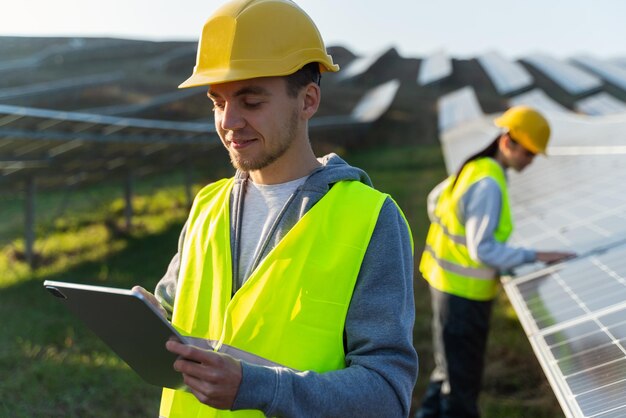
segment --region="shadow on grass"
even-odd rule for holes
[[[66,271],[41,278],[22,281],[15,285],[0,290],[0,314],[3,324],[0,342],[0,416],[23,417],[153,417],[158,415],[160,388],[146,384],[88,329],[42,287],[43,280],[59,280],[130,289],[135,283],[152,290],[165,271],[174,252],[182,224],[176,223],[161,233],[140,238],[127,238],[125,249],[95,262],[86,262]]]

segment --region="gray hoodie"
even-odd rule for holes
[[[261,366],[242,362],[243,378],[232,409],[259,409],[269,416],[296,417],[406,417],[409,413],[412,390],[417,377],[417,355],[412,343],[412,333],[415,315],[413,293],[413,256],[407,224],[395,203],[388,197],[382,208],[360,270],[345,323],[344,338],[347,368],[326,373],[298,372],[286,368]],[[322,198],[334,183],[343,180],[360,181],[371,186],[371,181],[364,171],[350,166],[334,153],[321,158],[322,167],[316,169],[288,200],[279,216],[255,265],[272,249],[301,217]],[[237,271],[238,249],[243,197],[247,175],[238,171],[231,199],[231,239],[234,277]],[[177,253],[172,260],[166,274],[157,285],[155,293],[165,308],[171,313],[175,294],[180,258]],[[179,244],[179,254],[185,231],[184,227]]]

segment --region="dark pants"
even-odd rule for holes
[[[420,409],[416,413],[415,418],[452,418],[479,417],[478,402],[484,366],[484,358],[491,314],[492,301],[483,302],[471,300],[442,292],[430,287],[433,313],[433,321],[432,326],[435,367]]]

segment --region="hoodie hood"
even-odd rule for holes
[[[348,180],[353,181],[358,181],[372,187],[371,180],[365,171],[359,168],[351,166],[344,160],[335,153],[330,153],[322,157],[318,157],[318,161],[323,165],[311,173],[301,189],[309,192],[325,194],[330,188],[334,184],[340,181]],[[238,170],[235,176],[238,181],[245,180],[249,177],[247,173]]]
[[[321,197],[327,193],[334,184],[340,181],[359,181],[371,187],[372,183],[366,172],[356,167],[351,166],[340,157],[333,152],[317,159],[323,165],[313,171],[309,176],[307,180],[301,187],[301,191],[306,195],[318,196]]]

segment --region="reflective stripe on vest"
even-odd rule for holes
[[[431,224],[427,237],[426,246],[420,262],[420,271],[430,285],[441,291],[474,300],[490,300],[497,294],[498,284],[498,271],[493,268],[470,257],[466,242],[465,227],[457,217],[457,209],[461,199],[473,184],[487,177],[492,178],[498,185],[501,191],[502,201],[499,222],[493,237],[499,242],[505,242],[511,234],[513,226],[509,203],[506,179],[503,168],[492,158],[480,158],[469,163],[464,167],[453,189],[453,177],[440,195],[434,214],[435,219]]]
[[[345,368],[343,334],[345,319],[358,274],[381,208],[387,196],[359,182],[343,181],[335,184],[325,196],[309,210],[270,252],[231,299],[232,276],[229,197],[234,182],[230,179],[209,185],[199,193],[190,214],[187,233],[182,252],[181,268],[172,322],[185,333],[198,337],[217,340],[218,344],[227,344],[295,369],[322,372]],[[191,393],[163,389],[160,415],[168,417],[264,417],[260,411],[220,411],[201,404]]]

